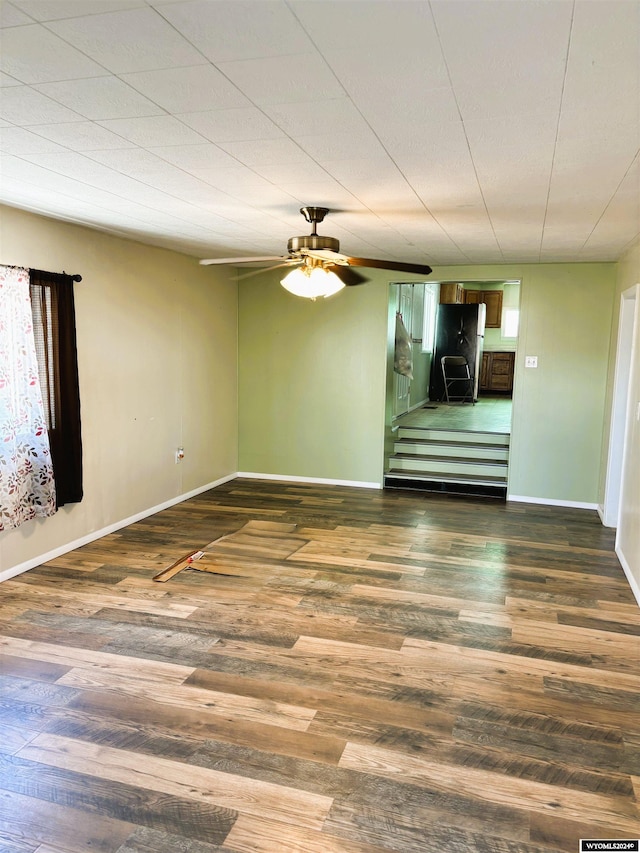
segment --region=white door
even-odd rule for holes
[[[394,371],[394,414],[396,417],[409,411],[410,399],[410,388],[411,380],[406,376],[399,374]],[[397,286],[398,293],[397,310],[401,315],[403,323],[409,334],[412,334],[413,324],[412,325],[413,293],[413,284],[401,284]]]

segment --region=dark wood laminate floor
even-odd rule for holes
[[[613,551],[613,537],[593,512],[410,493],[237,480],[124,529],[0,585],[0,852],[5,853],[373,853],[542,853],[579,851],[579,838],[640,838],[640,612]],[[153,583],[153,575],[187,553],[234,532],[215,550],[213,572],[186,570],[165,583]]]

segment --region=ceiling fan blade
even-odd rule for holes
[[[432,268],[427,265],[371,259],[348,257],[347,260],[350,266],[359,266],[392,270],[397,271],[424,275],[428,275],[432,272]]]
[[[288,259],[280,263],[263,268],[254,270],[237,276],[238,281],[244,280],[251,277],[269,272],[279,268],[299,265],[302,261],[295,259]]]
[[[349,258],[345,255],[339,253],[328,249],[304,249],[299,250],[300,254],[317,260],[328,261],[336,264],[347,265],[349,262]]]
[[[198,262],[202,265],[234,264],[247,263],[252,263],[272,261],[282,261],[288,259],[288,256],[261,256],[256,257],[246,257],[203,259]]]
[[[323,267],[328,271],[332,272],[347,286],[352,286],[362,284],[368,281],[368,279],[346,265],[331,264],[327,264]]]

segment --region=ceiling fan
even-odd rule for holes
[[[267,269],[289,266],[295,267],[281,282],[285,288],[296,295],[314,299],[320,296],[329,296],[346,286],[364,284],[368,279],[352,267],[370,267],[429,276],[432,271],[431,267],[425,265],[347,256],[339,252],[340,244],[336,238],[318,235],[317,226],[330,211],[326,207],[306,206],[299,211],[312,226],[311,235],[292,237],[288,242],[288,255],[278,256],[205,259],[200,261],[201,265],[254,263],[272,261],[280,262]]]

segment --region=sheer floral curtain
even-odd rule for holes
[[[56,510],[54,479],[36,359],[29,288],[29,269],[0,266],[0,530],[10,529],[36,517],[53,515]]]

